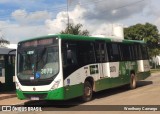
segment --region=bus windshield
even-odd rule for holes
[[[17,75],[19,79],[24,80],[42,80],[52,78],[57,74],[59,70],[58,47],[58,41],[55,45],[55,41],[54,44],[46,45],[38,45],[33,47],[31,46],[27,47],[19,46],[18,50],[17,51],[17,55],[18,59],[17,60],[18,64]]]

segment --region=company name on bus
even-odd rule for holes
[[[115,66],[111,66],[110,68],[110,72],[116,72],[116,67]]]

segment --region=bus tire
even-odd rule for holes
[[[132,73],[130,77],[130,89],[135,89],[136,87],[136,78],[135,74]]]
[[[82,101],[86,102],[91,100],[92,98],[93,92],[93,88],[90,82],[89,81],[85,81],[84,86],[83,92]]]

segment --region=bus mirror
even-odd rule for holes
[[[11,53],[16,51],[16,49],[14,49],[10,51],[9,50],[8,55]]]

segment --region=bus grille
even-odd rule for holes
[[[32,94],[24,93],[24,96],[29,99],[31,99],[31,97],[37,97],[41,100],[43,100],[47,97],[47,93],[34,94]]]
[[[40,80],[36,81],[38,80],[30,81],[31,80],[27,80],[23,81],[25,80],[20,80],[21,85],[28,86],[35,86],[46,85],[50,84],[53,80],[41,80],[43,81]]]

